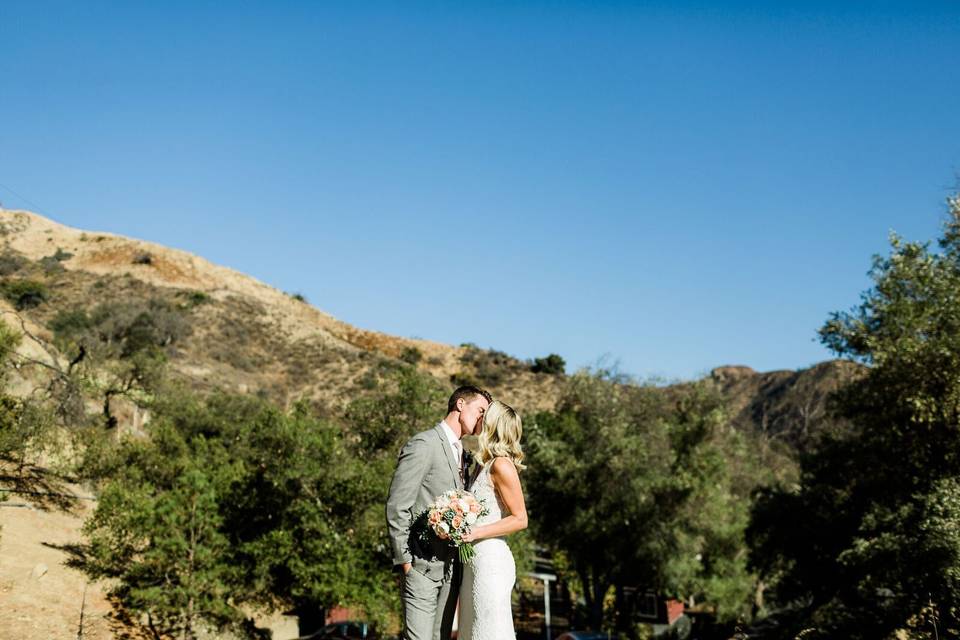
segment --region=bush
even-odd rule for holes
[[[471,386],[482,387],[481,383],[473,376],[464,372],[456,372],[450,376],[450,381],[455,387],[466,386]]]
[[[295,300],[303,303],[307,303],[308,301],[306,297],[302,294],[298,292],[294,293],[288,295]]]
[[[47,274],[63,272],[63,267],[61,263],[73,257],[73,254],[65,251],[58,247],[56,251],[53,255],[43,257],[38,262]]]
[[[54,332],[55,340],[61,348],[70,343],[84,343],[89,347],[95,347],[109,358],[125,358],[141,352],[169,347],[190,333],[190,327],[183,311],[162,300],[152,300],[146,303],[138,301],[100,304],[89,312],[84,309],[63,310],[57,313],[47,326]]]
[[[480,349],[470,345],[460,359],[463,364],[472,366],[474,373],[473,377],[480,381],[483,386],[494,386],[504,383],[507,374],[522,369],[522,363],[515,358],[501,351]]]
[[[212,302],[212,297],[204,292],[195,290],[193,291],[182,291],[177,294],[186,299],[185,300],[184,307],[190,309]]]
[[[56,314],[48,323],[48,328],[52,330],[56,341],[73,338],[81,334],[89,329],[93,326],[91,319],[85,310],[81,309],[74,309],[70,310],[60,310]]]
[[[5,298],[11,302],[19,310],[37,307],[48,299],[48,290],[45,284],[38,281],[26,279],[18,279],[16,280],[7,280],[0,284],[0,288]]]
[[[0,276],[8,276],[20,270],[27,262],[27,260],[18,254],[8,251],[0,256]]]
[[[532,373],[541,373],[555,375],[565,373],[565,368],[566,364],[563,358],[556,354],[551,354],[544,358],[535,358],[534,362],[531,367]]]
[[[138,254],[133,258],[132,263],[136,265],[151,265],[153,262],[153,255],[147,252],[143,252]]]
[[[418,364],[422,360],[423,354],[419,349],[411,346],[412,347],[406,347],[402,352],[400,356],[401,360],[409,364],[414,365]]]

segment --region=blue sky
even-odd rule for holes
[[[575,369],[606,355],[636,376],[694,377],[722,364],[745,364],[760,370],[804,367],[829,357],[814,335],[831,310],[850,308],[866,285],[871,254],[885,252],[890,229],[917,240],[935,237],[960,166],[960,3],[844,3],[250,2],[7,2],[0,3],[0,199],[6,207],[36,209],[66,225],[147,239],[193,252],[306,297],[318,307],[360,327],[456,344],[469,341],[526,358],[557,352]]]

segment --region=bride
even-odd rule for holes
[[[460,592],[460,613],[459,636],[460,640],[515,640],[510,596],[517,576],[514,560],[504,536],[527,528],[527,515],[519,477],[524,455],[520,446],[522,423],[517,411],[496,400],[489,407],[484,416],[477,458],[482,466],[470,488],[475,497],[484,501],[490,512],[478,520],[463,540],[474,544],[473,566],[465,565]]]

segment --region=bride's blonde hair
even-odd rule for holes
[[[520,443],[522,435],[522,422],[518,413],[511,407],[499,401],[493,401],[485,411],[481,432],[478,439],[478,459],[481,464],[485,464],[497,457],[506,457],[511,459],[519,472],[526,467],[522,464],[524,456]]]

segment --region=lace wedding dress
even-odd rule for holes
[[[511,596],[516,579],[516,570],[513,556],[503,537],[482,539],[474,544],[475,554],[472,566],[465,564],[460,593],[460,607],[459,640],[515,640],[512,615]],[[471,492],[489,508],[489,514],[478,520],[475,526],[495,522],[509,514],[509,510],[499,501],[490,474],[492,461],[484,465],[471,486]]]

